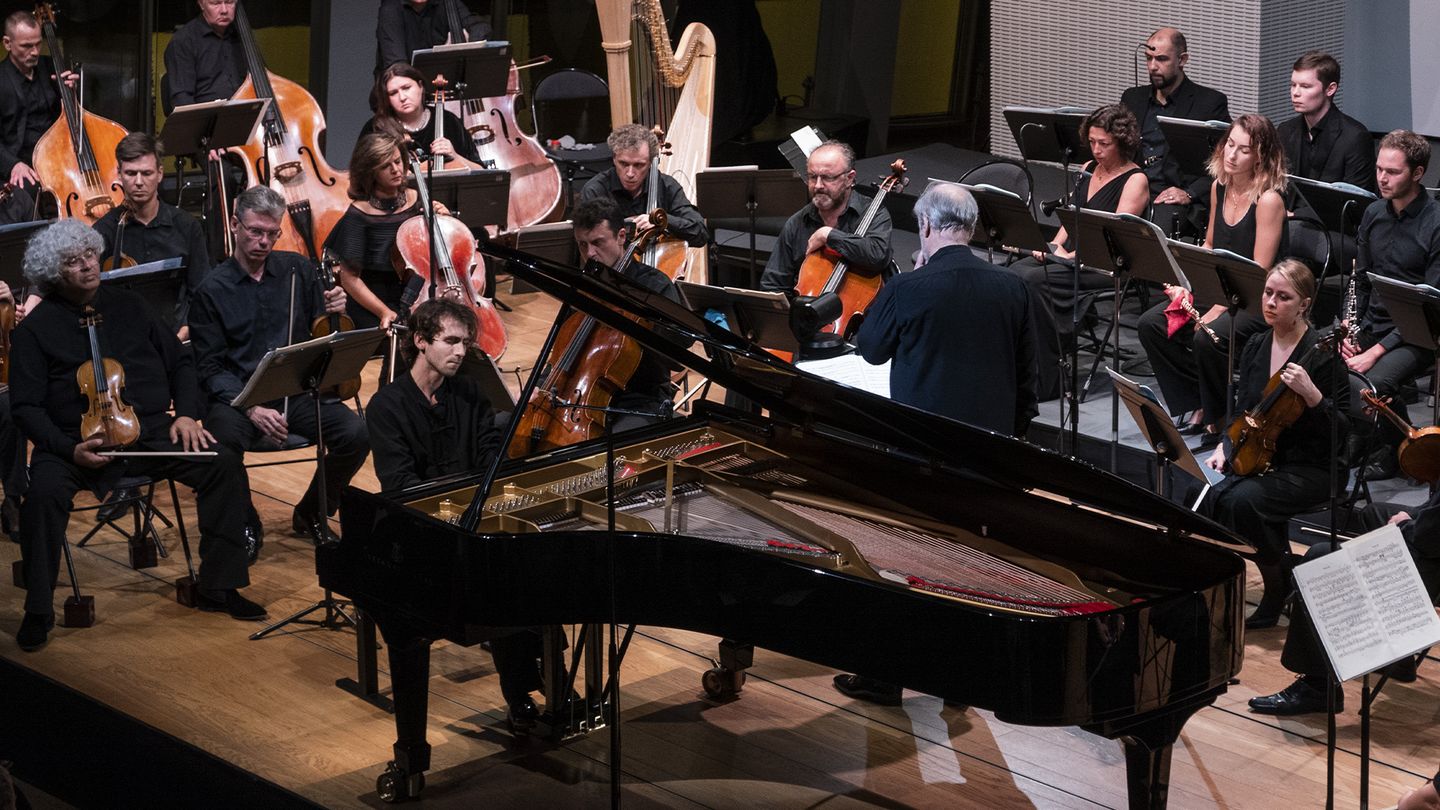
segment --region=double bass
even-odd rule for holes
[[[511,60],[506,95],[461,101],[459,116],[471,136],[482,166],[511,172],[507,230],[555,220],[561,208],[562,185],[559,170],[534,137],[523,132],[515,123],[515,101],[519,93],[519,67]],[[468,40],[456,3],[451,0],[444,0],[452,41]],[[548,56],[532,64],[549,62]]]
[[[322,155],[318,139],[326,128],[324,116],[314,98],[301,85],[267,71],[243,5],[237,2],[234,25],[244,50],[248,76],[231,98],[270,98],[260,129],[260,137],[234,149],[244,157],[246,186],[267,185],[279,193],[286,202],[284,229],[274,248],[299,253],[318,263],[321,246],[350,203],[347,193],[348,173],[331,168]]]
[[[32,163],[42,185],[56,197],[59,218],[79,218],[91,225],[123,200],[123,192],[118,183],[117,162],[114,155],[115,146],[129,133],[120,124],[85,110],[80,102],[78,90],[58,81],[62,115],[36,143]],[[33,13],[40,25],[58,76],[66,64],[57,33],[54,10],[51,3],[39,3]]]
[[[1277,371],[1268,381],[1259,402],[1234,420],[1227,430],[1231,448],[1227,461],[1231,471],[1240,477],[1267,472],[1277,449],[1278,436],[1301,416],[1307,407],[1302,397],[1281,380],[1281,371]],[[1304,367],[1313,359],[1335,349],[1338,342],[1349,332],[1343,322],[1318,339],[1316,343],[1299,358],[1297,364]]]

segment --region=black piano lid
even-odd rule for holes
[[[650,292],[595,264],[586,272],[493,243],[481,243],[482,252],[507,263],[514,276],[631,337],[644,346],[768,409],[773,417],[812,432],[886,452],[912,456],[919,463],[952,468],[1000,486],[1024,490],[1038,490],[1109,513],[1238,546],[1249,546],[1246,541],[1206,518],[1093,465],[1029,443],[931,413],[804,372],[766,352],[762,347],[707,320],[657,293]],[[686,350],[663,333],[667,331],[698,344]],[[620,314],[617,309],[649,322],[655,330]]]

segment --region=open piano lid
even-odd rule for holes
[[[999,486],[1036,492],[1191,535],[1248,548],[1249,543],[1214,522],[1093,465],[1032,444],[931,413],[807,373],[771,355],[760,346],[705,319],[657,293],[650,292],[593,263],[585,272],[527,253],[491,243],[481,243],[481,252],[505,262],[516,277],[635,339],[640,344],[767,409],[773,417],[838,440],[865,445],[884,452],[913,457],[917,464],[948,467]],[[666,331],[694,343],[686,349],[664,335]],[[659,329],[648,328],[620,312],[647,321]]]

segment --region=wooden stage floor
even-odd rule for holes
[[[833,671],[761,649],[739,701],[708,701],[699,685],[717,640],[694,633],[647,627],[638,631],[622,671],[622,767],[624,802],[633,807],[1124,807],[1122,746],[1071,728],[1009,726],[983,711],[951,709],[929,696],[909,692],[900,708],[882,708],[848,700],[829,686]],[[389,757],[395,730],[390,716],[335,687],[335,681],[356,673],[353,632],[297,627],[253,643],[246,638],[257,626],[186,609],[174,602],[170,582],[184,570],[176,536],[166,534],[172,556],[145,572],[129,568],[124,544],[112,536],[79,551],[76,559],[84,589],[96,597],[98,622],[88,629],[57,628],[43,651],[22,654],[12,638],[21,616],[21,591],[6,586],[0,600],[0,655],[325,807],[380,806],[373,784]],[[429,739],[435,749],[423,806],[601,806],[608,803],[609,735],[602,733],[562,746],[511,743],[493,664],[486,653],[441,642],[433,655]],[[1172,808],[1320,807],[1325,791],[1324,715],[1281,720],[1248,714],[1245,699],[1284,688],[1292,678],[1278,664],[1282,627],[1249,635],[1240,683],[1190,721],[1173,754]],[[1390,684],[1374,706],[1371,800],[1380,808],[1433,773],[1440,750],[1440,670],[1430,664],[1414,685]],[[310,545],[288,534],[289,511],[314,467],[300,464],[256,470],[252,482],[268,534],[248,592],[278,618],[319,599]],[[525,366],[542,339],[552,308],[533,295],[508,297],[511,345],[501,367]],[[1358,686],[1350,685],[1340,723],[1339,806],[1357,806],[1359,770]],[[12,712],[44,712],[44,706],[0,704],[0,722]],[[18,559],[18,546],[0,540],[0,565]],[[376,482],[368,465],[354,483],[373,488]],[[72,538],[84,534],[89,517],[72,522]],[[1259,578],[1252,576],[1251,602],[1259,595]]]

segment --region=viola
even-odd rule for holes
[[[299,253],[318,263],[323,242],[348,207],[348,174],[328,166],[318,142],[326,127],[324,116],[314,98],[303,87],[267,70],[242,3],[237,2],[234,23],[245,54],[248,76],[231,98],[271,98],[259,130],[259,137],[236,149],[244,158],[246,186],[267,185],[279,193],[286,202],[284,229],[274,248]]]
[[[1229,469],[1237,475],[1244,476],[1265,472],[1270,468],[1280,434],[1297,420],[1308,407],[1302,397],[1282,381],[1278,370],[1268,381],[1259,402],[1234,420],[1227,430],[1231,448],[1228,458]],[[1340,324],[1321,337],[1297,362],[1304,368],[1313,358],[1334,350],[1336,345],[1347,333],[1346,325]]]
[[[124,399],[124,370],[119,362],[102,354],[99,344],[97,328],[103,317],[91,307],[87,305],[80,323],[87,330],[92,362],[78,366],[76,373],[77,380],[81,393],[88,399],[88,406],[81,418],[81,440],[104,439],[98,449],[103,450],[127,447],[139,440],[140,424],[132,407]]]
[[[348,315],[341,313],[327,313],[313,319],[311,330],[311,338],[324,337],[333,333],[352,330],[355,328],[353,320]],[[327,291],[333,289],[338,282],[333,269],[339,262],[325,251],[320,262],[317,266],[322,289]],[[342,400],[349,400],[358,394],[361,386],[361,377],[358,375],[337,385],[331,391]]]
[[[507,229],[512,229],[558,219],[562,205],[562,184],[559,170],[534,137],[517,127],[514,110],[519,91],[518,67],[512,60],[505,96],[460,101],[460,118],[472,138],[482,165],[488,168],[510,171],[511,175]],[[446,0],[445,4],[452,40],[468,39],[455,3]],[[542,64],[549,61],[549,57],[541,57],[530,64]]]
[[[1396,413],[1370,389],[1361,390],[1361,396],[1369,406],[1388,418],[1404,436],[1399,449],[1398,460],[1402,470],[1408,477],[1433,485],[1440,477],[1440,426],[1433,426],[1417,429]]]
[[[128,133],[120,124],[84,110],[77,90],[60,81],[58,88],[63,114],[37,141],[31,160],[42,186],[56,196],[59,218],[79,218],[91,225],[122,201],[123,193],[118,183],[117,161],[114,156],[115,147]],[[66,64],[57,31],[52,3],[39,3],[33,12],[41,26],[45,41],[58,73]]]
[[[884,281],[883,268],[864,269],[854,268],[834,250],[825,248],[807,256],[799,271],[795,289],[798,297],[794,305],[799,310],[813,314],[806,326],[807,331],[830,334],[844,340],[851,338],[858,330],[866,311],[878,293]],[[908,183],[904,159],[897,159],[891,166],[891,173],[880,183],[878,192],[867,209],[855,232],[855,236],[864,236],[880,210],[887,194],[903,188]]]
[[[123,239],[126,226],[133,215],[132,211],[128,204],[122,201],[120,205],[120,214],[117,221],[112,250],[109,256],[105,257],[101,264],[102,271],[109,271],[122,268],[135,266],[136,262],[133,258],[123,253]]]

